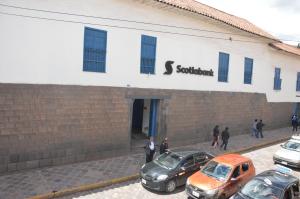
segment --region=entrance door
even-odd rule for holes
[[[143,116],[144,104],[144,100],[142,99],[135,99],[133,104],[132,117],[132,125],[131,129],[132,137],[135,139],[142,138],[143,134],[142,136]]]
[[[299,103],[295,103],[294,106],[293,110],[293,114],[298,115],[299,118],[300,104]]]
[[[133,103],[132,113],[131,130],[131,147],[134,148],[140,148],[145,145],[145,140],[149,137],[155,137],[158,135],[157,130],[157,122],[158,108],[159,100],[155,99],[135,99]]]
[[[156,99],[151,99],[150,110],[149,127],[149,137],[155,137],[157,134],[157,114],[158,104],[158,100]]]

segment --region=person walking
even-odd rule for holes
[[[150,162],[154,159],[153,158],[155,152],[155,148],[154,141],[153,137],[150,137],[150,138],[147,142],[144,148],[145,148],[146,158],[146,163]]]
[[[258,123],[257,119],[255,119],[253,124],[252,127],[252,132],[251,136],[255,137],[254,136],[257,138],[258,136],[257,127],[257,123]]]
[[[258,134],[257,138],[259,138],[259,136],[262,138],[264,138],[262,131],[263,126],[265,126],[265,125],[262,121],[261,119],[257,124],[257,128]]]
[[[220,147],[221,150],[224,145],[224,150],[227,150],[228,141],[230,136],[229,134],[229,130],[228,132],[229,128],[227,126],[224,131],[223,131],[221,135],[222,143]]]
[[[291,131],[297,131],[298,125],[298,119],[296,115],[293,115],[292,120],[292,124],[293,130]]]
[[[213,140],[212,145],[215,149],[217,146],[218,144],[219,146],[219,127],[220,126],[216,125],[213,130]]]
[[[168,149],[169,148],[168,145],[167,139],[168,141],[167,136],[162,142],[160,146],[160,154],[161,154],[165,153]]]

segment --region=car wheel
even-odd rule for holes
[[[173,192],[176,188],[176,184],[174,180],[170,180],[166,185],[166,191],[170,193],[171,192]]]

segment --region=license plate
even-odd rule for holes
[[[145,179],[141,179],[141,182],[144,184],[146,184],[146,180]]]
[[[198,192],[194,191],[192,191],[192,195],[196,197],[199,197],[200,195]]]
[[[281,163],[285,165],[287,165],[287,162],[283,161]]]

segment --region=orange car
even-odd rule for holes
[[[237,154],[228,154],[224,155],[218,156],[211,160],[199,171],[194,174],[188,178],[186,185],[186,192],[189,198],[200,199],[219,199],[219,198],[223,199],[229,197],[238,191],[240,187],[247,183],[251,179],[255,176],[255,169],[251,159]]]

